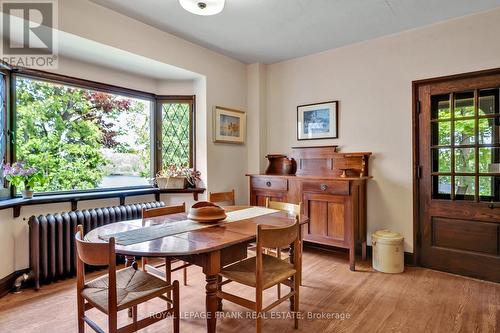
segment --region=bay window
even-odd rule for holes
[[[10,97],[12,106],[9,110],[4,102],[0,120],[6,124],[1,128],[10,134],[1,136],[0,147],[5,162],[21,161],[42,171],[45,181],[34,189],[37,194],[48,193],[138,188],[152,187],[155,174],[166,166],[173,165],[194,167],[194,96],[161,96],[88,81],[35,71],[11,72]],[[4,79],[0,88],[4,96],[9,87]]]

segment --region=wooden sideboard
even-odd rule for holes
[[[267,198],[271,200],[294,203],[303,202],[303,213],[309,217],[310,221],[308,225],[303,226],[303,239],[308,242],[348,249],[349,255],[350,269],[355,271],[355,255],[357,246],[361,248],[362,260],[366,259],[366,181],[371,178],[368,174],[368,159],[371,153],[336,153],[334,147],[321,147],[319,148],[302,148],[298,151],[294,149],[293,156],[297,163],[297,175],[287,175],[248,174],[250,185],[250,205],[264,206]]]

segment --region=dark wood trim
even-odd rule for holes
[[[331,101],[322,102],[307,104],[299,105],[297,106],[296,131],[296,135],[297,141],[319,140],[338,139],[339,137],[339,104],[340,104],[338,100],[335,100]],[[329,104],[327,103],[332,103],[336,104],[335,116],[336,120],[336,136],[332,137],[319,138],[305,139],[299,139],[299,131],[298,127],[299,113],[299,108],[301,107],[317,105],[322,104]]]
[[[415,262],[415,254],[410,252],[406,252],[405,250],[404,255],[404,264],[407,266],[417,266]],[[367,245],[367,257],[371,259],[372,258],[373,250],[372,246],[371,245]]]
[[[1,279],[0,280],[0,298],[8,294],[12,289],[13,284],[16,278],[21,275],[30,271],[29,267],[28,269],[25,269],[13,272],[10,274]]]
[[[38,205],[69,202],[72,210],[77,210],[77,205],[79,201],[100,199],[109,198],[120,198],[121,204],[124,204],[126,197],[153,194],[158,202],[160,194],[193,194],[193,197],[197,202],[199,194],[204,193],[205,188],[173,189],[142,188],[144,189],[129,189],[113,191],[87,192],[73,193],[42,195],[35,195],[35,197],[31,199],[16,198],[0,201],[0,210],[12,208],[14,217],[19,217],[22,206]]]
[[[412,164],[413,174],[413,250],[414,248],[413,259],[414,265],[420,265],[420,221],[419,210],[420,212],[419,201],[420,194],[419,189],[419,168],[420,164],[419,153],[419,117],[420,113],[419,100],[419,88],[428,84],[440,83],[445,81],[469,79],[480,77],[486,75],[500,75],[500,68],[489,69],[464,73],[417,80],[412,81],[412,152],[413,162]],[[454,181],[452,181],[452,186],[454,185]],[[452,196],[454,192],[452,188]],[[451,103],[450,108],[452,109]]]
[[[153,101],[156,97],[156,95],[152,93],[132,89],[95,81],[84,79],[38,70],[23,68],[19,68],[12,71],[14,75],[40,80],[83,88],[117,94],[125,96],[146,99]]]
[[[10,159],[10,127],[10,95],[10,71],[6,69],[0,68],[0,79],[4,81],[3,90],[0,95],[4,97],[0,102],[3,103],[3,108],[4,116],[0,125],[2,129],[5,142],[5,150],[3,156],[0,156],[5,163],[9,163]],[[10,197],[10,188],[8,183],[6,179],[0,179],[0,198],[2,199]]]
[[[15,68],[7,71],[8,77],[9,91],[7,113],[7,150],[5,162],[10,163],[16,160],[15,134],[16,124],[16,115],[15,104],[16,91],[15,76],[25,77],[60,84],[68,85],[80,88],[100,91],[135,98],[146,99],[152,103],[151,126],[152,136],[151,149],[153,174],[155,175],[161,169],[161,108],[158,107],[162,101],[177,102],[185,102],[190,104],[190,167],[196,168],[196,136],[195,95],[158,95],[151,93],[117,86],[108,84],[44,71],[25,68]],[[72,207],[76,206],[78,201],[87,199],[80,199],[81,194],[89,197],[103,198],[110,197],[120,197],[123,202],[125,197],[118,195],[107,196],[107,193],[118,193],[122,189],[108,189],[104,191],[97,189],[78,192],[80,193],[68,192],[44,193],[38,197],[51,197],[57,198],[55,202],[61,202],[72,201]],[[16,197],[15,189],[11,186],[9,191],[11,199],[0,201],[0,210],[5,209],[3,206],[6,201],[11,201],[22,200]],[[170,193],[193,193],[194,199],[198,201],[198,194],[203,192],[194,191],[191,189],[186,192],[167,192]],[[20,213],[20,207],[28,204],[16,204],[14,208],[14,216],[18,217]],[[134,191],[137,189],[127,189],[127,191]],[[31,200],[36,202],[39,198],[35,198]],[[78,197],[75,199],[71,199],[73,195]],[[166,193],[161,190],[157,193]]]
[[[419,237],[418,234],[420,229],[419,226],[419,213],[420,209],[419,204],[419,198],[420,194],[419,189],[419,184],[420,162],[418,150],[419,144],[419,124],[420,102],[418,96],[419,85],[414,81],[412,84],[412,155],[413,163],[412,167],[413,189],[413,246],[414,252],[412,265],[417,265],[419,257],[418,244]]]
[[[339,253],[344,253],[348,256],[348,249],[336,247],[328,245],[313,243],[304,240],[304,247],[318,249],[324,251]],[[415,262],[414,253],[404,252],[404,262],[406,266],[416,266]],[[367,260],[370,261],[372,257],[373,250],[371,245],[367,245],[366,250]],[[356,252],[357,252],[358,256],[362,251],[358,248]]]
[[[197,120],[196,113],[196,95],[192,95],[191,112],[192,119],[191,120],[191,125],[190,123],[192,133],[191,134],[191,141],[190,148],[191,150],[192,168],[196,169],[197,162],[196,157],[196,118]]]
[[[414,85],[421,85],[433,83],[437,83],[445,81],[454,80],[468,79],[478,77],[485,75],[493,75],[500,74],[500,67],[496,68],[476,71],[458,74],[437,77],[417,80],[411,82]]]
[[[156,127],[155,134],[156,149],[155,164],[155,174],[159,172],[163,168],[162,161],[162,136],[161,138],[162,130],[162,121],[163,121],[161,105],[171,103],[188,103],[190,107],[189,121],[190,153],[189,160],[190,168],[196,169],[196,121],[195,104],[196,102],[195,95],[156,95],[155,112]]]

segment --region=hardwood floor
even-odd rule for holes
[[[315,249],[305,248],[303,286],[301,290],[301,311],[306,317],[309,313],[335,316],[335,313],[348,315],[350,319],[302,319],[299,330],[293,330],[293,319],[274,318],[264,320],[263,328],[264,332],[282,333],[287,332],[440,332],[498,332],[500,325],[500,284],[491,283],[420,268],[408,267],[404,274],[392,275],[374,272],[369,263],[360,263],[356,272],[349,271],[347,254],[326,252]],[[19,294],[9,294],[0,300],[0,332],[67,333],[76,332],[75,280],[67,280],[42,287],[41,291],[26,290]],[[205,320],[201,317],[204,310],[204,277],[198,267],[189,267],[189,286],[181,286],[181,313],[185,316],[181,321],[181,331],[190,333],[205,332]],[[254,331],[254,320],[249,318],[226,318],[218,319],[218,332],[235,332],[242,333]],[[164,320],[140,332],[171,332],[171,320]],[[229,302],[224,302],[225,315],[235,310],[235,316],[239,313],[246,317],[247,311]],[[159,301],[138,308],[140,316],[156,310],[156,305],[164,306],[163,302]],[[233,292],[237,291],[247,297],[252,296],[252,289],[228,285],[226,289]],[[106,327],[105,316],[92,309],[89,313],[101,326]],[[267,304],[275,298],[276,288],[270,288],[266,297]],[[125,310],[119,315],[119,323],[129,322]],[[283,304],[274,310],[286,312],[289,304]],[[182,280],[181,272],[175,272],[174,278]],[[88,326],[85,332],[93,332]],[[276,316],[284,314],[275,311]]]

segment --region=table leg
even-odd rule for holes
[[[217,275],[206,275],[206,301],[207,323],[207,332],[212,333],[216,332],[216,315],[218,304],[216,293],[217,289]]]
[[[207,333],[216,333],[216,327],[217,319],[216,315],[218,307],[217,288],[218,290],[218,275],[220,271],[220,266],[221,262],[220,257],[220,251],[215,251],[206,254],[206,258],[203,266],[203,270],[206,276],[206,302],[207,324]]]
[[[223,311],[223,307],[222,300],[221,298],[217,298],[217,311]],[[221,291],[223,289],[220,286],[221,281],[222,283],[222,278],[219,274],[217,280],[218,288],[217,286],[217,291]]]

